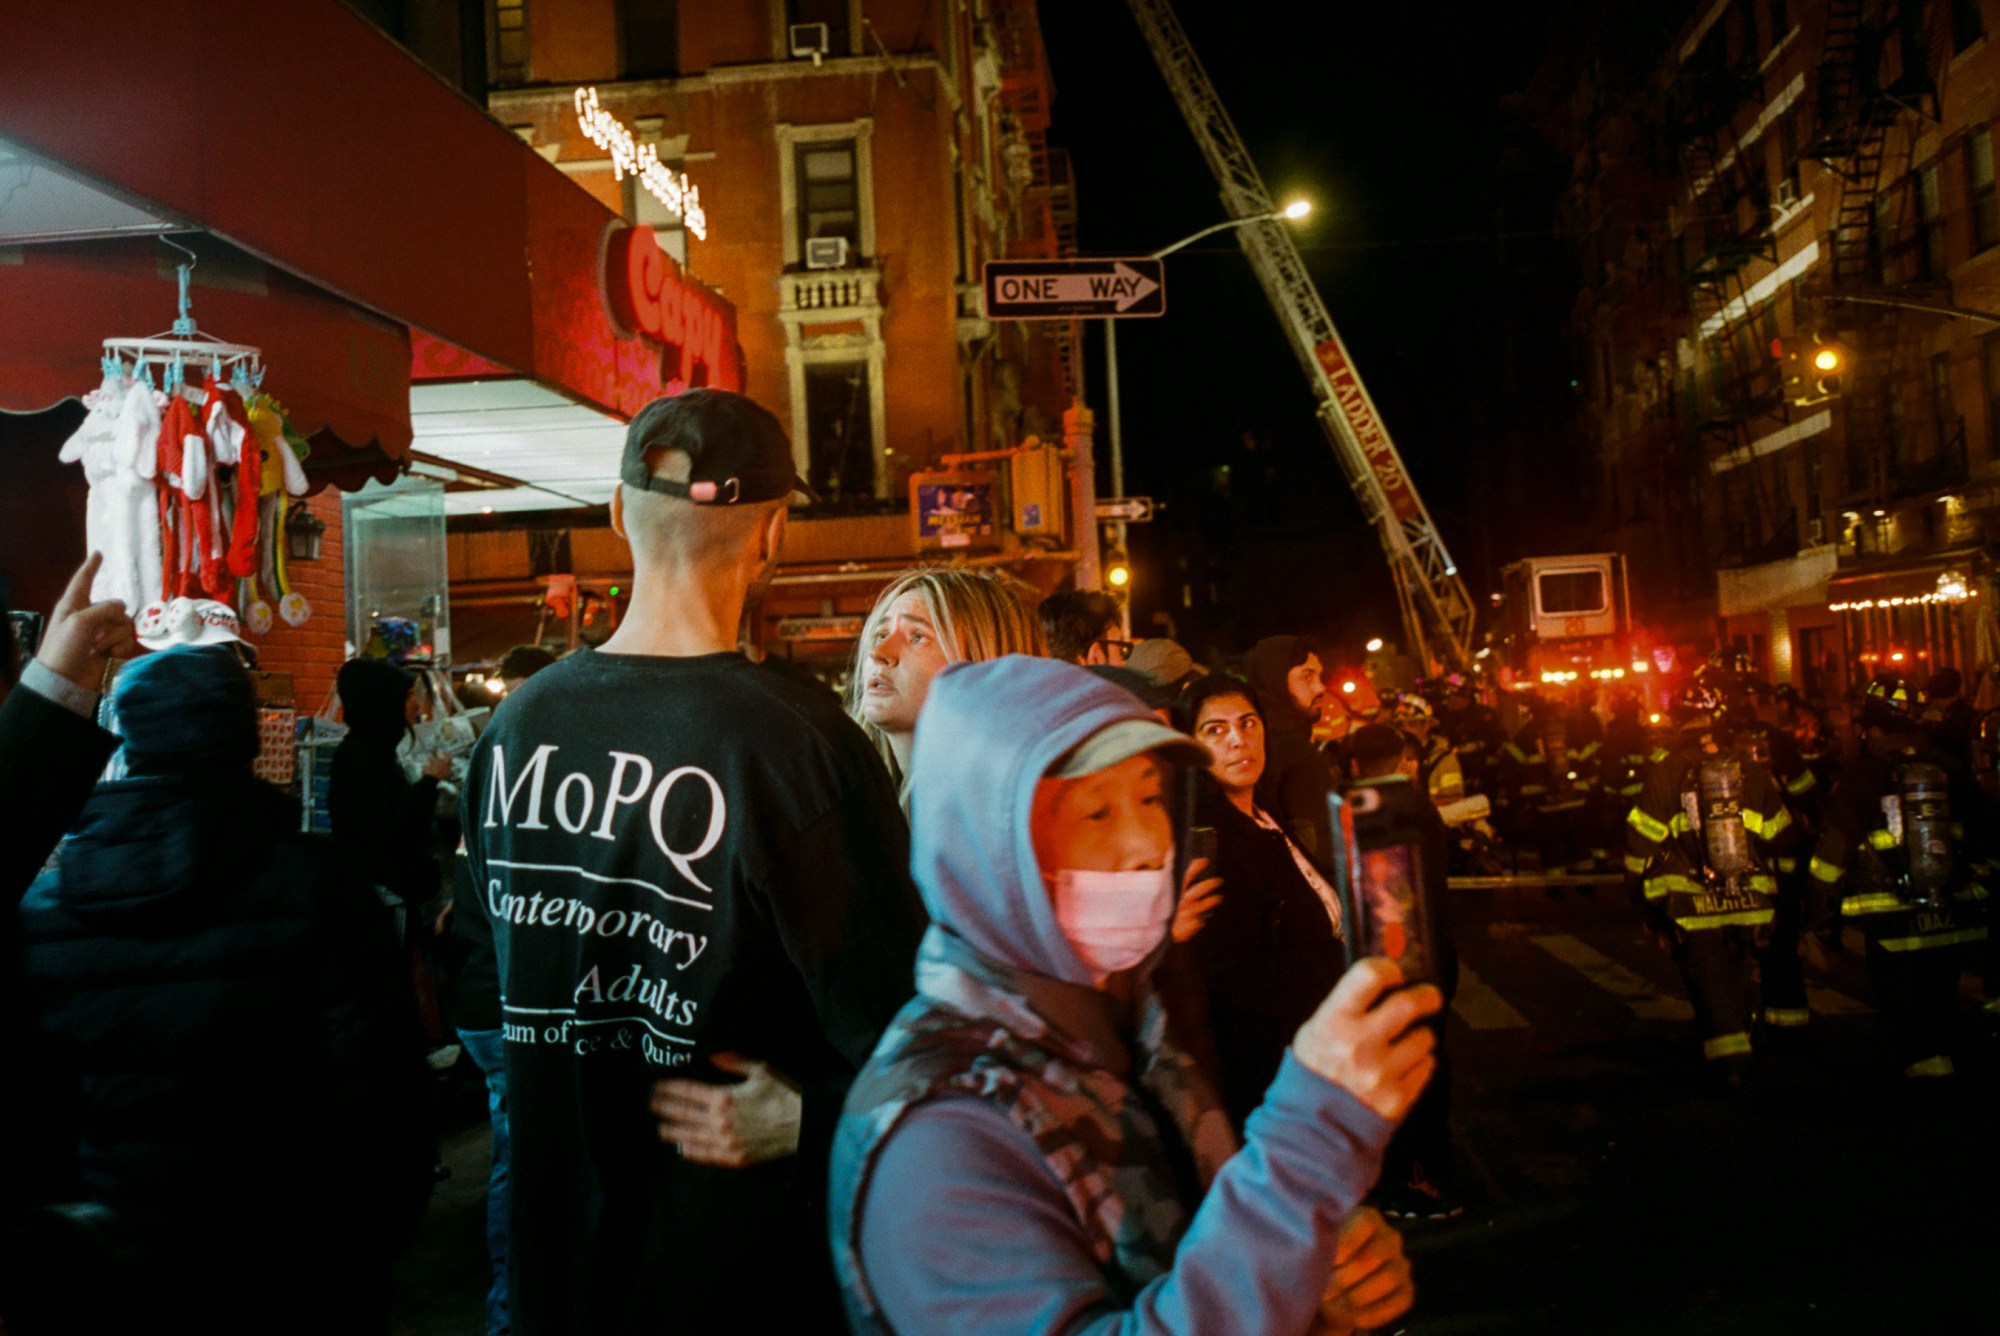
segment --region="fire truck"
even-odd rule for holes
[[[1654,674],[1649,651],[1634,640],[1625,558],[1617,552],[1527,558],[1503,568],[1499,652],[1509,684],[1518,687],[1561,687],[1579,683],[1613,683]]]

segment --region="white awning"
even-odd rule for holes
[[[556,392],[524,379],[491,379],[472,382],[417,384],[411,387],[412,452],[517,482],[521,485],[445,493],[446,516],[562,509],[607,504],[615,488],[626,426],[620,419],[578,404]]]

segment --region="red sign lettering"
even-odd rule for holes
[[[660,249],[653,230],[647,227],[626,227],[613,235],[608,244],[604,277],[609,307],[623,331],[681,350],[682,377],[691,383],[727,384],[737,378],[729,372],[734,360],[726,346],[730,330],[710,295],[686,282],[674,260]],[[695,366],[705,367],[705,374],[695,375]]]
[[[1399,521],[1416,522],[1422,518],[1422,509],[1388,434],[1375,411],[1338,338],[1319,344],[1315,353],[1334,390],[1335,398],[1369,464],[1393,514]]]

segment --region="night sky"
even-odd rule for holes
[[[1583,503],[1574,440],[1573,354],[1562,324],[1575,296],[1569,242],[1552,234],[1553,207],[1568,168],[1517,97],[1564,28],[1556,6],[1286,6],[1183,0],[1179,14],[1277,201],[1306,194],[1317,210],[1297,236],[1323,297],[1474,594],[1482,602],[1506,560],[1588,539],[1573,528]],[[1133,528],[1137,632],[1164,608],[1191,649],[1234,654],[1263,634],[1295,630],[1326,636],[1346,658],[1370,635],[1400,636],[1388,569],[1314,417],[1307,382],[1243,252],[1226,233],[1167,259],[1168,315],[1120,325],[1127,492],[1155,496],[1169,508],[1158,524]],[[1051,140],[1071,153],[1078,185],[1081,252],[1144,255],[1225,217],[1212,177],[1125,5],[1065,0],[1040,6],[1056,90]],[[1089,398],[1099,411],[1100,478],[1105,438],[1101,335],[1092,329]],[[1192,586],[1195,608],[1182,608],[1182,585]]]

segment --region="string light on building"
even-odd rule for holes
[[[1964,582],[1963,576],[1949,572],[1940,577],[1939,591],[1921,595],[1874,600],[1868,599],[1834,603],[1828,605],[1829,612],[1854,612],[1949,603],[1960,603],[1976,598],[1979,593]],[[1949,585],[1945,584],[1947,579],[1954,581]]]

